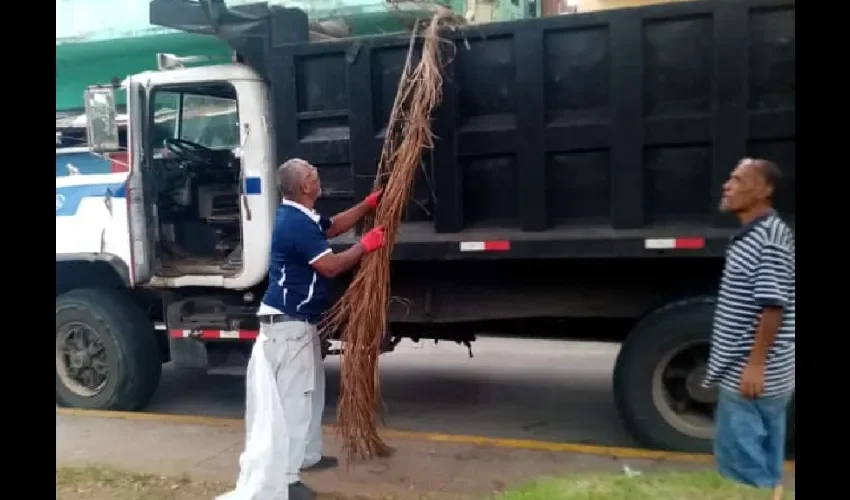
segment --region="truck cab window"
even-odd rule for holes
[[[157,149],[162,148],[166,139],[171,138],[181,139],[213,149],[232,149],[238,147],[239,137],[239,126],[236,100],[200,94],[182,93],[182,117],[181,114],[180,93],[164,91],[156,92],[154,104],[153,143]]]
[[[179,137],[186,140],[214,149],[232,149],[238,146],[239,138],[239,125],[235,99],[227,99],[210,96],[188,94],[184,96],[183,111],[183,126]]]
[[[153,106],[153,123],[151,124],[152,144],[156,155],[159,154],[164,146],[164,141],[169,138],[176,136],[178,111],[179,105],[179,94],[168,92],[159,92],[154,95]]]
[[[239,123],[236,93],[232,85],[222,82],[194,87],[184,86],[153,90],[152,99],[154,114],[150,129],[151,139],[155,152],[152,173],[156,181],[158,222],[161,236],[158,249],[159,275],[210,274],[237,272],[241,266],[241,218],[238,194],[238,181],[241,164],[235,153],[239,145]]]

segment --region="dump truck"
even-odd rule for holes
[[[785,174],[776,207],[785,220],[794,225],[795,119],[795,2],[786,0],[719,0],[686,2],[478,25],[446,31],[443,99],[433,115],[434,148],[426,150],[392,257],[392,295],[405,299],[391,304],[387,351],[402,338],[473,342],[476,323],[541,319],[623,320],[613,382],[615,402],[626,428],[644,446],[683,451],[709,451],[716,392],[702,388],[716,292],[726,246],[738,223],[718,210],[722,184],[742,156],[765,157],[778,163]],[[56,399],[60,405],[131,411],[143,408],[157,389],[163,362],[221,372],[243,370],[259,329],[256,312],[266,284],[273,219],[281,198],[274,183],[277,165],[296,156],[317,166],[324,188],[317,210],[330,215],[364,198],[373,187],[388,118],[410,43],[409,33],[319,41],[311,40],[308,18],[301,10],[259,3],[229,8],[220,0],[153,0],[150,7],[151,23],[221,38],[234,49],[234,63],[188,68],[188,59],[162,53],[158,70],[128,76],[122,85],[93,86],[85,91],[89,148],[103,152],[116,150],[115,92],[127,92],[127,171],[57,178]],[[358,240],[354,231],[331,240],[334,249],[344,249]],[[561,331],[564,339],[593,339],[598,331]]]

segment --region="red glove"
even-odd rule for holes
[[[378,204],[384,188],[379,188],[379,189],[367,196],[364,200],[368,206],[372,209],[376,208]]]
[[[363,247],[366,253],[371,253],[383,247],[385,243],[385,236],[384,227],[379,226],[372,229],[362,236],[360,243]]]

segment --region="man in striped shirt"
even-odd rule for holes
[[[715,314],[705,386],[719,386],[714,449],[718,471],[727,478],[756,487],[773,489],[774,500],[780,498],[785,447],[787,407],[795,387],[795,247],[792,231],[776,214],[772,207],[773,194],[780,177],[778,167],[770,161],[758,159],[744,159],[736,167],[723,187],[721,210],[735,214],[743,226],[728,246]]]

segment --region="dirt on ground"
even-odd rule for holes
[[[154,475],[129,475],[110,469],[95,467],[85,468],[57,468],[56,476],[57,500],[211,500],[217,495],[228,490],[228,485],[203,482],[194,482],[188,477],[174,477]]]
[[[106,467],[91,467],[61,467],[56,469],[56,482],[57,500],[212,500],[217,496],[232,489],[232,484],[217,482],[194,481],[187,476],[178,477],[162,475],[129,473]],[[344,495],[333,493],[319,493],[317,500],[396,500],[396,496],[380,496]],[[471,497],[446,494],[442,495],[421,494],[419,500],[464,500]]]

